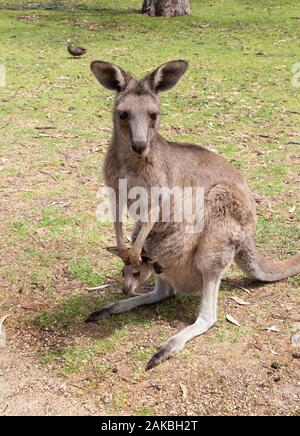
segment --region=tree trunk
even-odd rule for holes
[[[142,13],[147,14],[150,16],[157,16],[172,17],[176,16],[189,15],[191,11],[189,5],[189,0],[143,0]]]

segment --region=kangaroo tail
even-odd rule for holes
[[[246,241],[237,253],[235,259],[238,266],[248,275],[253,277],[258,280],[266,282],[273,282],[280,281],[300,273],[300,254],[290,259],[283,261],[275,261],[268,259],[259,253],[256,247],[254,239],[252,237]]]

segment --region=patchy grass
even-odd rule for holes
[[[236,343],[241,336],[249,335],[252,331],[251,328],[247,327],[238,327],[233,325],[227,324],[228,325],[225,324],[220,327],[215,329],[214,333],[210,335],[210,341],[213,343],[232,343],[230,344]]]
[[[54,311],[44,310],[38,313],[32,321],[32,323],[38,327],[42,328],[51,326],[54,324],[62,327],[66,327],[73,323],[78,322],[82,322],[87,315],[98,308],[104,305],[104,300],[100,297],[95,297],[80,293],[80,294],[64,299],[58,306]]]
[[[222,286],[219,323],[209,334],[192,342],[177,358],[162,365],[148,376],[144,372],[144,364],[159,345],[196,318],[200,296],[180,296],[153,307],[143,308],[105,320],[95,326],[84,326],[83,319],[91,312],[121,298],[120,262],[103,249],[114,244],[113,226],[109,223],[100,223],[96,221],[97,192],[103,186],[102,165],[105,149],[110,139],[112,94],[99,87],[88,66],[92,60],[100,59],[111,61],[139,76],[169,59],[184,58],[190,62],[189,70],[176,89],[162,96],[162,134],[174,140],[200,143],[222,154],[245,175],[258,202],[259,216],[257,238],[260,249],[270,256],[283,258],[299,252],[300,227],[299,192],[299,89],[292,87],[292,66],[299,62],[299,6],[292,0],[239,1],[235,0],[202,2],[191,0],[192,16],[172,19],[151,19],[138,13],[142,0],[113,1],[68,0],[57,3],[41,0],[32,9],[28,2],[10,0],[0,5],[1,34],[0,63],[6,66],[7,86],[0,89],[1,120],[0,167],[1,216],[0,239],[1,311],[11,311],[16,327],[22,330],[22,341],[35,350],[43,363],[53,367],[68,380],[77,375],[91,376],[85,389],[89,394],[95,391],[108,408],[117,413],[148,415],[156,413],[202,414],[219,413],[296,413],[295,393],[277,404],[288,404],[289,411],[267,402],[264,398],[280,398],[280,393],[261,394],[256,388],[266,375],[259,362],[269,361],[269,339],[262,329],[281,322],[281,333],[271,337],[289,364],[290,323],[298,317],[300,282],[298,276],[280,284],[252,289],[249,298],[256,305],[245,308],[230,306],[230,312],[240,320],[243,326],[240,330],[224,321],[232,279],[245,286],[240,272],[233,268]],[[82,59],[70,59],[64,44],[66,37],[89,49]],[[225,356],[232,388],[218,392]],[[100,295],[89,295],[82,289],[108,283],[113,285]],[[178,382],[188,385],[190,405],[185,404]],[[255,352],[257,358],[251,374],[244,369],[238,380],[234,379],[240,368],[250,368]],[[255,373],[260,381],[246,389]],[[241,363],[235,355],[235,350],[246,359]],[[118,372],[112,376],[111,368],[117,368]],[[47,126],[54,129],[35,129]],[[296,385],[291,378],[289,386]]]
[[[72,279],[79,279],[82,283],[86,283],[88,285],[92,287],[96,287],[99,283],[100,279],[100,274],[94,271],[93,267],[90,265],[88,260],[84,258],[79,258],[81,259],[72,260],[69,266],[69,274]]]
[[[152,348],[143,349],[139,348],[135,348],[132,353],[132,359],[138,362],[142,361],[146,361],[150,359],[156,350],[155,348],[151,347]]]
[[[136,415],[139,416],[150,416],[155,415],[155,410],[153,406],[149,405],[145,405],[140,407],[136,410]]]
[[[60,364],[60,369],[59,374],[64,377],[73,374],[83,373],[85,371],[89,371],[98,376],[105,375],[108,370],[108,363],[101,363],[100,358],[107,355],[115,349],[115,348],[126,335],[125,331],[118,330],[108,338],[104,340],[93,340],[90,344],[83,346],[70,347],[59,349],[55,351],[46,352],[41,358],[41,363],[48,364],[54,361]]]
[[[116,391],[113,396],[112,407],[112,411],[120,413],[128,404],[128,400],[125,394],[121,391]]]

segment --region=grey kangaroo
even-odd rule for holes
[[[137,186],[143,187],[150,193],[151,187],[204,187],[204,224],[201,233],[186,233],[184,223],[151,221],[151,212],[145,222],[138,222],[135,227],[129,251],[123,239],[121,216],[123,207],[117,207],[115,227],[117,243],[117,249],[112,251],[123,259],[125,281],[123,292],[132,295],[152,271],[157,273],[155,289],[147,294],[135,296],[127,300],[115,303],[92,314],[86,322],[98,321],[113,314],[128,311],[136,307],[161,301],[172,296],[177,292],[193,292],[202,290],[202,300],[198,318],[195,323],[180,332],[166,342],[152,358],[148,364],[149,369],[181,350],[189,340],[204,333],[213,326],[217,319],[217,301],[220,282],[227,268],[235,261],[245,273],[261,281],[271,282],[285,279],[300,272],[300,255],[288,260],[279,262],[268,260],[257,251],[253,236],[256,225],[256,206],[246,182],[236,169],[222,157],[200,146],[166,141],[159,133],[160,119],[160,107],[159,94],[174,87],[188,67],[186,61],[175,61],[164,64],[141,80],[137,80],[115,65],[95,60],[90,67],[100,83],[107,88],[116,92],[113,120],[114,124],[113,137],[105,158],[104,169],[106,184],[115,190],[118,204],[119,179],[128,179],[128,189]]]

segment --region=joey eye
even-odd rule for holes
[[[120,112],[119,115],[120,119],[124,120],[129,118],[129,113],[125,111],[124,112]]]
[[[158,117],[158,114],[156,113],[151,113],[150,116],[153,121],[156,121]]]
[[[135,277],[140,277],[140,272],[134,272],[133,275]]]

